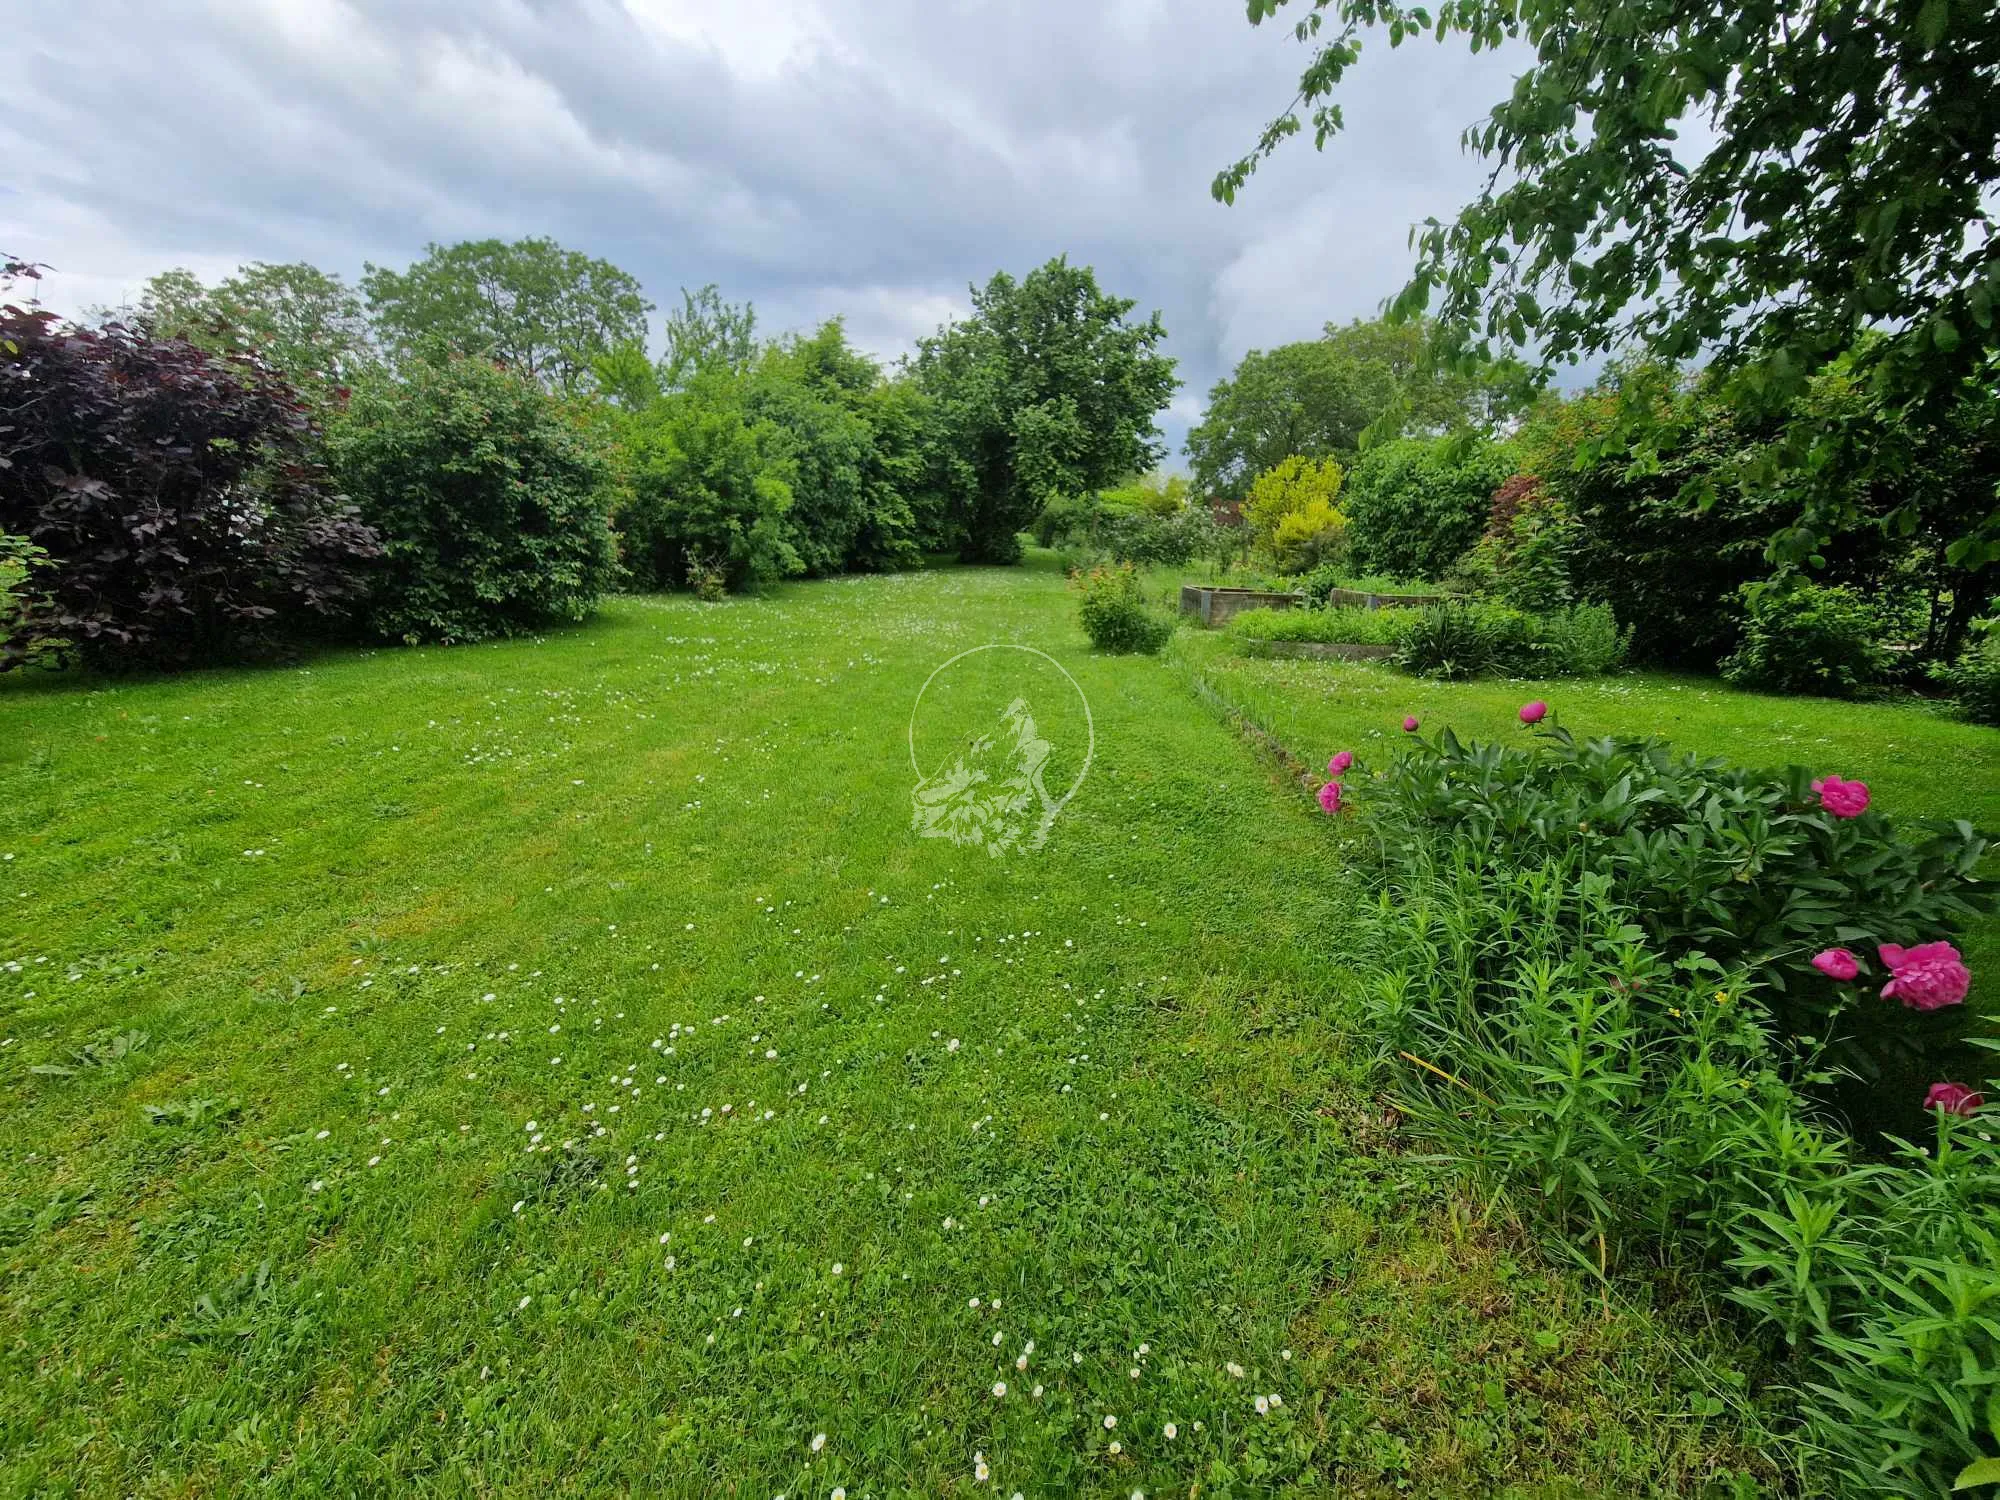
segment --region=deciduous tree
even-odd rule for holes
[[[1101,291],[1092,270],[1057,257],[1018,281],[1002,271],[973,293],[974,313],[923,342],[915,362],[916,379],[934,403],[933,441],[955,543],[967,561],[1012,562],[1020,556],[1018,536],[1052,497],[1095,491],[1152,466],[1163,453],[1155,421],[1177,386],[1173,360],[1157,351],[1166,334],[1157,312],[1143,323],[1128,319],[1136,303]]]
[[[2000,160],[2000,8],[1967,0],[1829,0],[1813,5],[1713,5],[1701,0],[1450,0],[1434,9],[1378,0],[1310,0],[1296,32],[1313,50],[1292,106],[1267,126],[1253,152],[1216,177],[1215,196],[1230,201],[1262,159],[1307,125],[1322,148],[1343,126],[1338,89],[1359,60],[1363,33],[1384,31],[1391,46],[1426,34],[1467,39],[1475,50],[1513,43],[1534,51],[1511,91],[1463,139],[1495,168],[1486,188],[1450,223],[1430,222],[1418,236],[1416,268],[1394,311],[1433,310],[1463,353],[1534,343],[1549,362],[1585,359],[1636,346],[1670,362],[1708,357],[1724,400],[1753,424],[1778,419],[1783,430],[1723,477],[1748,490],[1788,477],[1838,476],[1838,483],[1804,483],[1769,545],[1776,560],[1799,564],[1854,516],[1855,478],[1893,477],[1902,457],[1857,429],[1792,419],[1808,383],[1877,329],[1852,368],[1879,404],[1920,427],[1940,422],[2000,348],[2000,243],[1993,219]],[[1969,568],[2000,559],[2000,508],[1989,505],[1949,541],[1949,561]],[[1646,407],[1626,408],[1613,441],[1644,453],[1653,430]],[[1246,0],[1252,23],[1275,16],[1288,0]]]
[[[426,256],[401,273],[370,264],[361,281],[369,312],[381,341],[405,360],[440,354],[474,355],[500,360],[541,382],[571,394],[581,388],[597,358],[625,343],[643,342],[650,310],[637,280],[608,261],[562,247],[543,236],[508,243],[495,239],[428,246]]]

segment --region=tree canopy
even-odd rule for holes
[[[1015,561],[1019,534],[1051,498],[1099,490],[1153,466],[1164,450],[1154,421],[1178,385],[1172,359],[1156,351],[1167,334],[1156,312],[1142,323],[1128,319],[1136,303],[1101,291],[1092,270],[1057,257],[1017,281],[1003,271],[974,291],[972,316],[923,341],[914,365],[917,382],[934,403],[934,435],[949,522],[967,561]]]
[[[1533,343],[1550,362],[1576,361],[1636,347],[1668,361],[1709,358],[1731,403],[1754,419],[1782,413],[1867,330],[1879,330],[1851,370],[1884,408],[1925,425],[1962,401],[1967,383],[1990,382],[2000,343],[2000,242],[1993,237],[1994,188],[2000,181],[2000,9],[1966,0],[1827,0],[1814,6],[1717,6],[1694,0],[1613,0],[1591,6],[1545,0],[1452,0],[1434,9],[1377,0],[1312,0],[1295,33],[1313,49],[1292,105],[1266,128],[1252,153],[1217,175],[1214,195],[1230,202],[1263,158],[1309,124],[1321,148],[1343,127],[1338,88],[1360,60],[1363,32],[1385,30],[1391,47],[1427,33],[1487,49],[1511,40],[1533,48],[1534,61],[1464,141],[1495,168],[1486,188],[1450,223],[1432,221],[1418,234],[1416,268],[1393,311],[1434,310],[1460,353]],[[1738,484],[1764,484],[1779,474],[1894,473],[1899,452],[1789,419],[1781,436],[1734,473]],[[1803,562],[1853,513],[1846,484],[1809,486],[1771,546],[1778,561]],[[1952,562],[1973,567],[2000,557],[2000,510],[1990,506],[1949,543]],[[1618,441],[1645,447],[1648,414],[1629,411]],[[1253,24],[1275,16],[1288,0],[1246,0]],[[1704,153],[1682,141],[1690,121],[1714,141]]]
[[[131,318],[154,338],[183,338],[212,353],[252,353],[312,394],[346,381],[372,356],[368,328],[359,297],[341,278],[303,262],[276,264],[253,262],[209,288],[193,272],[177,267],[149,278]]]
[[[497,358],[540,382],[573,394],[591,373],[594,361],[623,344],[644,343],[647,315],[653,310],[636,279],[609,262],[569,250],[543,236],[507,243],[497,239],[428,246],[425,256],[402,273],[368,264],[360,285],[382,341],[402,357],[450,353]]]
[[[1260,475],[1290,456],[1352,458],[1365,435],[1430,434],[1489,426],[1518,408],[1524,390],[1517,371],[1505,367],[1464,374],[1426,358],[1433,330],[1423,319],[1400,323],[1357,320],[1345,326],[1328,324],[1321,338],[1248,353],[1230,376],[1212,387],[1203,420],[1190,430],[1186,444],[1196,486],[1207,494],[1237,495]]]

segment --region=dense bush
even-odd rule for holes
[[[1885,625],[1875,605],[1850,589],[1795,582],[1745,590],[1745,621],[1739,647],[1721,666],[1724,679],[1740,687],[1777,692],[1850,696],[1858,689],[1881,680],[1889,666],[1889,654],[1881,641]]]
[[[1199,555],[1210,555],[1217,549],[1216,524],[1205,507],[1188,504],[1163,509],[1155,500],[1157,493],[1141,485],[1084,497],[1059,497],[1050,502],[1032,528],[1038,544],[1075,554],[1144,566],[1183,566]]]
[[[1957,698],[1961,713],[1976,722],[2000,726],[2000,630],[1990,630],[1981,643],[1971,648],[1954,663],[1937,671],[1937,680]]]
[[[1480,438],[1403,438],[1365,451],[1349,476],[1345,503],[1351,526],[1350,560],[1359,569],[1428,580],[1441,579],[1482,534],[1494,490],[1515,471],[1509,448]]]
[[[45,568],[50,561],[46,552],[25,538],[0,533],[0,644],[19,663],[35,660],[55,643],[43,640],[27,623],[27,613],[37,594],[32,579],[37,569]]]
[[[1537,477],[1517,474],[1501,485],[1492,496],[1486,529],[1477,543],[1451,570],[1450,579],[1468,591],[1480,593],[1514,607],[1535,612],[1568,607],[1576,598],[1570,562],[1578,540],[1578,527],[1564,503],[1550,495]]]
[[[1485,602],[1451,602],[1425,609],[1403,635],[1396,663],[1415,675],[1450,680],[1496,675],[1523,675],[1532,669],[1535,659],[1533,622],[1524,612]]]
[[[1373,914],[1359,925],[1359,1002],[1382,1069],[1413,1128],[1475,1177],[1486,1197],[1506,1196],[1555,1233],[1568,1257],[1605,1273],[1633,1260],[1673,1263],[1706,1275],[1789,1351],[1776,1379],[1798,1393],[1819,1470],[1856,1494],[1940,1495],[2000,1437],[1985,1396],[2000,1380],[2000,1333],[1989,1313],[2000,1286],[2000,1155],[1977,1096],[1943,1087],[1927,1091],[1926,1146],[1896,1144],[1888,1161],[1865,1161],[1802,1093],[1820,1076],[1766,1008],[1754,977],[1662,951],[1613,886],[1569,859],[1495,868],[1474,832],[1435,828],[1385,869]]]
[[[1251,609],[1232,616],[1226,627],[1230,634],[1251,640],[1384,645],[1397,646],[1421,618],[1422,611],[1404,608],[1363,609],[1354,607],[1329,608]]]
[[[1853,979],[1834,980],[1812,960],[1834,947],[1864,953],[1864,972],[1881,944],[1910,947],[1948,939],[1976,909],[1974,873],[1986,845],[1966,824],[1907,840],[1884,814],[1869,809],[1866,786],[1793,768],[1776,775],[1739,770],[1721,761],[1674,753],[1663,741],[1604,739],[1580,743],[1560,729],[1545,729],[1528,746],[1463,745],[1449,732],[1415,745],[1394,764],[1381,796],[1383,826],[1413,839],[1449,830],[1498,868],[1525,868],[1556,860],[1604,878],[1614,899],[1629,906],[1651,940],[1674,958],[1698,951],[1726,967],[1745,970],[1766,993],[1786,1035],[1835,1038],[1833,1056],[1866,1085],[1901,1079],[1952,1038],[1963,1008],[1949,1003],[1923,1012],[1865,1002]]]
[[[1135,570],[1125,564],[1114,567],[1094,569],[1076,579],[1081,593],[1079,619],[1094,645],[1105,651],[1154,653],[1162,648],[1173,633],[1175,621],[1158,613],[1147,602]]]
[[[767,422],[776,435],[768,448],[786,473],[792,500],[783,523],[784,536],[805,573],[813,576],[911,566],[920,560],[918,519],[913,499],[927,478],[920,454],[923,399],[911,384],[885,384],[876,362],[848,346],[842,321],[833,318],[808,337],[793,337],[770,345],[742,379],[711,369],[709,383],[688,396],[697,400],[711,391],[741,397],[745,418],[753,427]]]
[[[1415,675],[1453,681],[1486,676],[1587,676],[1604,674],[1623,664],[1630,633],[1619,628],[1608,606],[1578,605],[1534,614],[1487,601],[1451,601],[1423,611],[1402,636],[1396,664]]]
[[[1316,460],[1295,456],[1285,459],[1255,480],[1242,507],[1243,519],[1255,544],[1281,573],[1300,573],[1340,560],[1345,554],[1349,524],[1338,504],[1344,477],[1343,469],[1334,459]]]
[[[375,535],[333,491],[316,459],[317,427],[296,393],[268,368],[247,357],[219,358],[179,341],[154,339],[118,324],[95,330],[57,324],[52,315],[0,310],[0,472],[0,533],[21,537],[43,551],[48,562],[17,582],[20,598],[0,650],[0,667],[13,666],[53,642],[101,667],[181,666],[231,655],[278,632],[344,618],[363,588],[363,567],[377,552]]]
[[[584,618],[615,579],[615,556],[607,521],[609,464],[601,448],[557,398],[523,375],[484,360],[467,358],[412,366],[405,379],[360,385],[330,431],[329,452],[340,481],[381,537],[385,551],[368,611],[369,625],[383,637],[413,641],[476,641]]]
[[[1532,617],[1534,672],[1549,676],[1595,676],[1611,672],[1623,664],[1629,647],[1630,631],[1620,629],[1608,605],[1574,605],[1566,609],[1551,609]]]
[[[1763,547],[1784,505],[1776,496],[1723,491],[1704,510],[1686,489],[1703,484],[1749,444],[1728,408],[1701,391],[1687,389],[1672,372],[1648,367],[1612,373],[1598,390],[1548,408],[1527,424],[1516,443],[1524,469],[1541,477],[1546,492],[1576,524],[1566,562],[1578,597],[1609,604],[1633,633],[1633,654],[1644,661],[1711,670],[1737,646],[1741,622],[1740,589],[1770,572]],[[1663,416],[1656,453],[1629,453],[1617,438],[1619,400],[1650,399]]]
[[[772,424],[750,421],[727,375],[714,375],[648,408],[625,427],[625,486],[615,514],[624,564],[632,582],[644,590],[693,586],[696,570],[719,570],[730,588],[738,589],[799,572],[802,566],[784,526],[793,501],[786,440]]]

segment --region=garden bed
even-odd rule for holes
[[[1181,589],[1181,610],[1183,614],[1194,615],[1204,627],[1220,627],[1236,614],[1249,609],[1288,609],[1302,604],[1305,596],[1294,593],[1235,588],[1210,587],[1184,584]]]

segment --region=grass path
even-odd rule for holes
[[[1091,656],[1053,574],[1015,570],[834,581],[713,608],[682,600],[618,600],[592,626],[534,642],[328,656],[308,666],[116,685],[10,682],[0,694],[0,1494],[810,1495],[1083,1495],[1744,1493],[1766,1470],[1715,1402],[1692,1341],[1516,1254],[1404,1156],[1341,1055],[1338,965],[1350,886],[1325,827],[1159,663]],[[1043,850],[1001,857],[912,834],[905,735],[914,696],[939,662],[989,641],[1036,645],[1073,673],[1094,713],[1095,761]],[[1077,764],[1075,715],[1046,669],[1015,653],[1063,777]],[[1005,685],[996,655],[928,701],[948,725]]]

